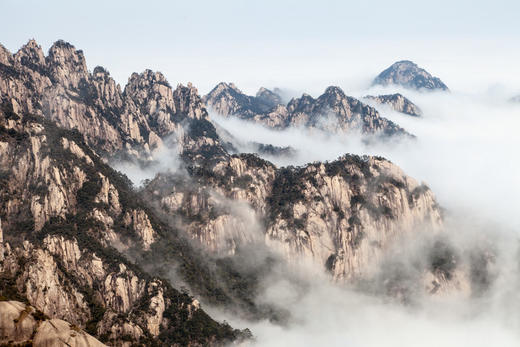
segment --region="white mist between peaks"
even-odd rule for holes
[[[301,295],[296,285],[282,276],[265,280],[267,290],[259,299],[287,309],[295,320],[284,327],[268,322],[245,322],[213,310],[214,317],[226,318],[234,327],[249,327],[257,337],[252,346],[346,346],[351,347],[474,346],[520,346],[519,286],[518,245],[520,226],[517,209],[520,204],[520,164],[517,158],[520,147],[520,107],[491,93],[475,95],[458,93],[419,93],[406,90],[398,90],[423,110],[423,116],[418,118],[398,113],[385,106],[375,105],[383,116],[393,121],[417,137],[413,140],[365,144],[360,134],[330,134],[316,129],[294,128],[275,130],[234,118],[212,116],[217,123],[243,143],[250,141],[294,148],[298,152],[295,157],[268,157],[278,165],[303,165],[309,162],[333,160],[345,153],[376,155],[384,156],[402,168],[405,173],[429,185],[447,212],[446,223],[447,235],[459,249],[471,249],[478,238],[490,239],[497,257],[495,265],[496,278],[490,289],[482,297],[468,298],[457,295],[442,297],[424,297],[414,306],[404,306],[342,287],[317,271],[308,271],[307,280],[311,288]],[[389,94],[397,91],[383,88],[355,92],[354,96]],[[410,252],[405,245],[404,254]]]
[[[243,143],[254,142],[294,148],[298,153],[293,157],[263,156],[279,166],[300,165],[316,161],[331,161],[346,153],[383,156],[403,169],[406,174],[426,183],[433,191],[441,205],[449,210],[458,209],[471,211],[480,218],[495,220],[510,228],[520,229],[520,216],[516,213],[520,202],[520,162],[518,158],[520,147],[520,106],[491,95],[472,95],[457,93],[422,93],[398,90],[421,108],[424,114],[420,117],[409,116],[391,110],[387,107],[377,106],[382,117],[388,118],[416,136],[413,140],[365,143],[359,134],[332,134],[318,130],[292,127],[284,130],[274,130],[261,125],[231,117],[224,118],[211,113],[211,119]],[[354,96],[389,94],[396,91],[380,88],[355,93]]]
[[[389,94],[398,91],[421,108],[423,115],[419,118],[397,113],[386,107],[376,105],[382,116],[388,118],[416,136],[415,140],[365,144],[360,134],[331,134],[316,129],[294,128],[275,130],[231,117],[226,118],[210,115],[213,121],[243,143],[254,142],[294,148],[298,153],[293,157],[267,157],[278,166],[303,165],[309,162],[333,160],[346,153],[376,155],[383,156],[401,167],[405,173],[428,184],[454,224],[447,232],[462,245],[483,234],[496,235],[501,239],[496,267],[500,269],[498,277],[489,292],[480,299],[453,297],[437,298],[423,298],[417,307],[407,307],[357,292],[334,283],[321,271],[309,271],[305,279],[311,287],[302,294],[297,285],[281,275],[265,279],[267,290],[257,299],[287,309],[294,319],[285,327],[265,321],[259,322],[244,321],[209,307],[203,306],[215,319],[225,319],[235,328],[249,328],[255,336],[255,346],[342,346],[355,347],[470,346],[475,347],[497,345],[506,347],[520,345],[519,289],[517,249],[520,226],[517,210],[520,205],[520,164],[518,159],[520,119],[520,106],[509,102],[493,94],[433,93],[420,93],[403,90],[376,88],[349,94],[359,98],[365,95]],[[159,169],[136,174],[134,179],[151,178],[158,171],[178,168],[178,164],[172,165],[172,152],[158,157]]]

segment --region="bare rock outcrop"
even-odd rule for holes
[[[174,244],[171,240],[173,232],[156,219],[130,188],[128,180],[105,164],[85,142],[79,133],[60,128],[50,121],[38,116],[15,114],[9,104],[3,104],[0,113],[0,213],[1,223],[0,294],[10,298],[21,298],[50,318],[50,323],[41,324],[41,331],[34,336],[43,345],[49,344],[56,339],[78,345],[88,340],[80,333],[81,329],[111,345],[126,346],[130,340],[140,344],[178,344],[181,340],[194,345],[215,344],[236,339],[241,333],[228,326],[214,321],[194,303],[194,299],[186,293],[173,288],[169,282],[146,273],[126,258],[127,251],[138,257],[144,256],[160,237],[168,237],[168,245],[179,263],[190,261],[189,269],[194,272],[206,265],[194,261],[194,250],[180,243]],[[78,326],[75,337],[64,330],[64,324],[59,319]],[[212,327],[206,334],[193,326]]]
[[[448,87],[437,77],[434,77],[429,73],[412,62],[407,60],[403,60],[395,63],[378,75],[373,81],[373,85],[380,85],[384,86],[391,85],[399,85],[407,88],[428,91],[438,90],[445,91],[449,91]]]
[[[398,93],[395,94],[374,96],[367,95],[363,98],[378,104],[390,106],[393,110],[406,114],[413,116],[420,117],[422,112],[418,106],[413,103],[408,99],[402,95]]]
[[[86,140],[100,155],[109,156],[119,155],[148,159],[154,150],[162,146],[162,139],[169,136],[179,143],[179,151],[188,158],[199,159],[193,152],[200,151],[203,160],[205,151],[210,153],[219,152],[221,156],[225,155],[197,91],[190,83],[186,86],[178,85],[176,89],[172,88],[161,73],[147,70],[140,74],[133,73],[124,90],[115,82],[106,69],[97,66],[91,74],[87,69],[86,61],[82,51],[63,41],[57,41],[50,49],[46,58],[41,47],[32,39],[16,53],[12,55],[2,46],[0,71],[0,96],[3,102],[10,102],[15,113],[31,113],[44,116],[65,128],[78,130]]]
[[[289,259],[308,258],[326,268],[338,279],[350,279],[361,276],[372,265],[376,264],[386,248],[401,235],[420,229],[439,229],[442,225],[440,211],[430,190],[404,174],[398,167],[381,158],[369,157],[346,156],[330,163],[314,164],[299,168],[278,168],[252,155],[233,156],[228,163],[221,162],[209,172],[198,170],[192,172],[192,185],[168,175],[159,176],[146,187],[151,199],[157,201],[166,213],[183,215],[188,226],[187,231],[211,250],[234,252],[237,246],[249,241],[261,239],[283,251]],[[226,197],[219,200],[216,196]],[[248,232],[254,233],[248,238]]]
[[[286,105],[281,104],[278,100],[274,101],[272,95],[267,96],[267,91],[261,90],[259,95],[255,97],[244,95],[234,84],[219,83],[209,94],[204,97],[204,101],[207,107],[224,116],[234,116],[259,123],[271,127],[280,129],[292,126],[299,126],[317,128],[331,132],[350,132],[354,131],[369,135],[380,135],[384,136],[399,135],[407,135],[406,131],[390,121],[380,116],[375,109],[354,98],[348,96],[338,87],[328,87],[322,95],[315,99],[306,93],[302,97],[293,99]],[[271,102],[258,101],[259,97],[262,101],[263,96]]]
[[[59,319],[50,319],[41,312],[30,306],[18,301],[0,301],[0,343],[16,345],[31,344],[37,346],[49,347],[60,346],[91,347],[101,347],[105,345],[75,325]]]
[[[283,104],[282,97],[278,94],[276,93],[277,89],[273,91],[263,87],[261,87],[256,94],[256,100],[263,103],[266,107],[266,108],[271,109],[276,106],[279,105]]]

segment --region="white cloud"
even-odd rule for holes
[[[436,194],[441,205],[450,209],[474,210],[478,216],[489,218],[511,227],[520,228],[520,220],[516,212],[520,202],[520,185],[517,180],[520,175],[520,163],[517,158],[520,141],[518,134],[520,127],[520,106],[507,101],[507,93],[502,95],[449,93],[421,93],[399,90],[403,94],[408,97],[422,109],[424,114],[420,119],[382,109],[382,116],[389,118],[417,136],[416,140],[393,143],[365,145],[358,134],[336,135],[313,129],[291,128],[279,131],[234,118],[212,117],[218,124],[242,141],[253,141],[281,146],[290,146],[297,150],[297,156],[292,158],[269,158],[279,165],[300,165],[315,161],[333,160],[345,153],[381,155],[400,166],[406,173],[428,184]],[[358,97],[368,94],[379,94],[394,91],[380,88],[353,93]]]
[[[436,194],[441,205],[446,208],[446,233],[467,263],[469,252],[479,246],[493,254],[494,264],[490,270],[497,277],[483,297],[464,298],[459,296],[439,298],[423,297],[410,307],[386,301],[382,298],[367,295],[332,282],[320,269],[304,269],[301,273],[308,286],[304,292],[289,276],[282,275],[265,279],[267,290],[260,300],[273,303],[289,310],[294,320],[284,327],[266,322],[248,322],[226,318],[235,326],[249,327],[257,337],[256,346],[399,346],[520,346],[519,261],[520,217],[517,210],[520,205],[520,163],[518,157],[520,146],[520,106],[507,102],[508,94],[504,90],[496,89],[483,93],[419,93],[406,90],[397,90],[419,105],[425,114],[419,119],[381,108],[384,115],[417,136],[416,140],[397,143],[364,145],[359,135],[331,135],[320,131],[296,128],[277,131],[232,118],[213,117],[220,125],[242,141],[254,141],[282,146],[291,146],[299,152],[294,158],[271,158],[280,165],[300,165],[314,161],[333,160],[345,153],[382,155],[397,164],[408,174],[427,183]],[[396,90],[377,88],[353,93],[358,97],[368,94],[385,94]],[[413,242],[404,242],[400,254],[410,254]]]

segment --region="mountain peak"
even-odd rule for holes
[[[230,82],[229,83],[225,82],[221,82],[217,84],[217,86],[209,93],[219,93],[225,91],[233,91],[240,94],[244,94],[242,92],[234,83]]]
[[[96,66],[93,71],[93,75],[96,76],[100,75],[105,76],[110,76],[110,73],[104,67],[100,66]]]
[[[449,91],[448,87],[438,78],[433,76],[413,62],[408,60],[402,60],[395,63],[378,75],[373,82],[373,85],[381,85],[385,86],[390,85],[400,85],[406,88],[421,90],[438,90]]]
[[[12,56],[11,52],[1,44],[0,45],[0,63],[5,65],[9,65],[11,64]]]
[[[154,84],[161,84],[171,88],[171,87],[166,78],[161,72],[157,71],[153,71],[149,69],[145,69],[143,72],[139,73],[134,72],[130,77],[126,86],[124,90],[132,90],[137,91],[145,87],[150,86]]]
[[[271,108],[283,103],[282,100],[281,96],[275,92],[263,87],[261,87],[256,94],[256,99],[264,104],[267,108]]]
[[[51,61],[56,60],[54,61],[64,58],[72,57],[79,62],[84,62],[85,60],[82,50],[76,50],[74,46],[67,42],[62,40],[58,40],[51,46],[48,53],[48,57]]]
[[[392,66],[403,66],[414,67],[418,67],[417,64],[409,60],[402,60],[393,64]]]
[[[88,78],[88,72],[85,58],[82,50],[76,50],[74,46],[71,44],[62,40],[58,40],[50,47],[48,56],[46,57],[47,66],[52,76],[56,81],[60,81],[64,86],[77,87],[82,79]]]
[[[394,109],[395,111],[414,116],[418,117],[422,115],[421,109],[407,98],[398,92],[394,94],[374,96],[367,95],[363,99],[369,100],[378,104],[382,104],[387,105]]]
[[[34,39],[30,39],[24,46],[22,46],[14,56],[16,62],[23,64],[21,65],[26,65],[30,63],[40,67],[45,65],[45,57],[42,49],[40,45],[39,46]]]
[[[344,97],[346,96],[342,89],[340,87],[336,86],[331,86],[327,87],[323,95],[329,96],[340,97]]]

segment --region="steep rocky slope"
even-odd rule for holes
[[[221,82],[207,95],[203,99],[204,103],[219,113],[227,115],[234,114],[239,114],[250,117],[256,114],[267,112],[281,102],[281,98],[274,93],[262,87],[258,92],[256,96],[249,96],[243,93],[232,83],[227,83]]]
[[[25,300],[52,319],[62,319],[113,345],[129,345],[131,341],[142,344],[169,344],[194,345],[217,344],[237,338],[241,333],[214,321],[200,308],[199,303],[187,294],[174,289],[168,281],[145,272],[127,258],[131,254],[138,258],[149,252],[158,239],[169,245],[173,256],[171,264],[178,266],[181,277],[188,278],[202,275],[207,282],[198,285],[218,292],[219,288],[211,287],[212,277],[203,261],[195,258],[197,253],[179,236],[177,231],[169,229],[153,215],[133,192],[126,178],[110,168],[86,145],[81,134],[61,129],[53,123],[38,116],[16,114],[9,105],[3,105],[0,115],[0,166],[1,170],[0,191],[1,248],[0,267],[1,272],[0,291],[5,297]],[[196,281],[180,281],[197,286]]]
[[[104,68],[97,66],[91,74],[87,69],[85,59],[82,51],[63,41],[57,41],[49,50],[49,55],[45,57],[41,48],[35,41],[31,40],[13,55],[4,48],[0,47],[0,94],[2,100],[11,102],[16,113],[28,112],[43,116],[68,129],[76,129],[85,136],[88,144],[101,154],[111,156],[119,154],[142,158],[148,157],[155,148],[160,147],[163,139],[169,135],[175,134],[175,141],[179,143],[179,149],[185,156],[196,156],[199,160],[206,156],[226,155],[219,143],[214,130],[195,88],[191,85],[185,86],[180,85],[173,90],[161,73],[147,70],[140,74],[133,73],[123,91]]]
[[[252,154],[240,154],[212,166],[187,167],[185,172],[160,174],[143,189],[143,196],[165,215],[181,217],[186,233],[203,245],[207,251],[226,261],[237,262],[235,275],[245,275],[248,280],[240,284],[254,299],[261,289],[262,279],[278,261],[286,261],[290,264],[314,264],[330,274],[336,281],[360,287],[363,291],[386,295],[406,301],[417,295],[478,295],[480,289],[487,281],[488,275],[480,270],[481,266],[490,262],[487,256],[475,253],[469,262],[461,260],[462,254],[443,239],[441,210],[428,187],[405,175],[397,166],[380,157],[362,157],[347,155],[333,162],[309,164],[303,167],[278,168]],[[290,277],[291,268],[276,271]],[[283,313],[266,309],[279,319]],[[411,255],[408,259],[403,259],[402,253]],[[423,244],[420,249],[415,246],[418,242]]]
[[[218,134],[194,86],[171,88],[162,74],[148,70],[133,74],[123,91],[103,68],[97,67],[90,74],[82,52],[60,40],[52,46],[47,57],[33,40],[13,55],[0,45],[0,292],[5,298],[26,301],[52,319],[65,320],[109,345],[216,345],[251,336],[211,319],[187,290],[205,302],[229,309],[248,318],[284,321],[284,311],[254,301],[261,290],[262,277],[284,260],[295,263],[302,259],[319,265],[339,281],[361,282],[381,264],[388,249],[404,236],[441,228],[440,211],[430,190],[404,174],[399,168],[382,158],[347,155],[331,163],[315,163],[300,167],[279,168],[251,154],[228,154],[229,145]],[[402,135],[406,132],[358,100],[347,96],[338,87],[330,87],[317,99],[304,95],[284,106],[276,94],[262,88],[255,97],[244,96],[235,86],[221,85],[215,104],[222,112],[243,113],[244,117],[277,128],[298,125],[338,131],[357,131],[373,135]],[[134,189],[128,179],[105,164],[115,157],[146,162],[166,143],[174,142],[182,159],[179,170],[158,175],[141,189]],[[443,266],[447,261],[433,262],[420,271],[423,289],[438,292],[459,286],[452,266]],[[256,143],[259,149],[280,153],[291,150]]]
[[[421,116],[422,112],[419,107],[410,101],[409,99],[398,93],[394,94],[373,96],[368,95],[364,97],[364,99],[383,105],[387,105],[396,111],[399,112],[418,117]]]
[[[342,132],[357,131],[364,134],[389,136],[394,135],[407,135],[406,131],[390,121],[380,116],[375,109],[354,98],[345,95],[339,87],[328,87],[322,95],[315,99],[305,93],[301,98],[294,98],[286,105],[275,102],[271,103],[271,107],[266,108],[265,103],[259,104],[259,96],[253,97],[245,95],[232,84],[220,83],[209,94],[204,97],[204,101],[207,107],[224,116],[236,116],[242,119],[253,121],[274,128],[285,128],[291,126],[301,126],[317,128],[333,132]]]
[[[263,103],[266,107],[267,108],[272,108],[278,105],[283,104],[282,97],[276,92],[280,90],[276,88],[272,91],[263,87],[261,87],[256,94],[256,100]]]
[[[77,326],[58,319],[49,319],[41,312],[30,306],[18,301],[0,301],[0,343],[3,345],[24,345],[47,346],[66,346],[89,347],[101,347],[105,345],[86,333]]]
[[[232,254],[247,243],[264,242],[281,251],[289,259],[294,260],[302,257],[312,260],[327,269],[338,279],[352,279],[365,274],[368,268],[378,263],[378,259],[389,245],[401,236],[421,229],[426,230],[439,229],[442,223],[439,209],[430,190],[404,174],[393,164],[381,158],[369,157],[346,156],[333,162],[312,164],[297,168],[277,168],[253,155],[238,155],[211,168],[193,168],[188,170],[191,175],[160,175],[144,189],[149,200],[155,201],[166,214],[184,216],[184,222],[188,225],[187,232],[213,252]]]
[[[408,60],[404,60],[395,63],[378,75],[373,81],[373,85],[381,85],[385,86],[390,85],[399,85],[406,88],[430,91],[436,90],[449,91],[448,87],[437,77],[433,76],[425,70],[419,67],[414,63]]]

